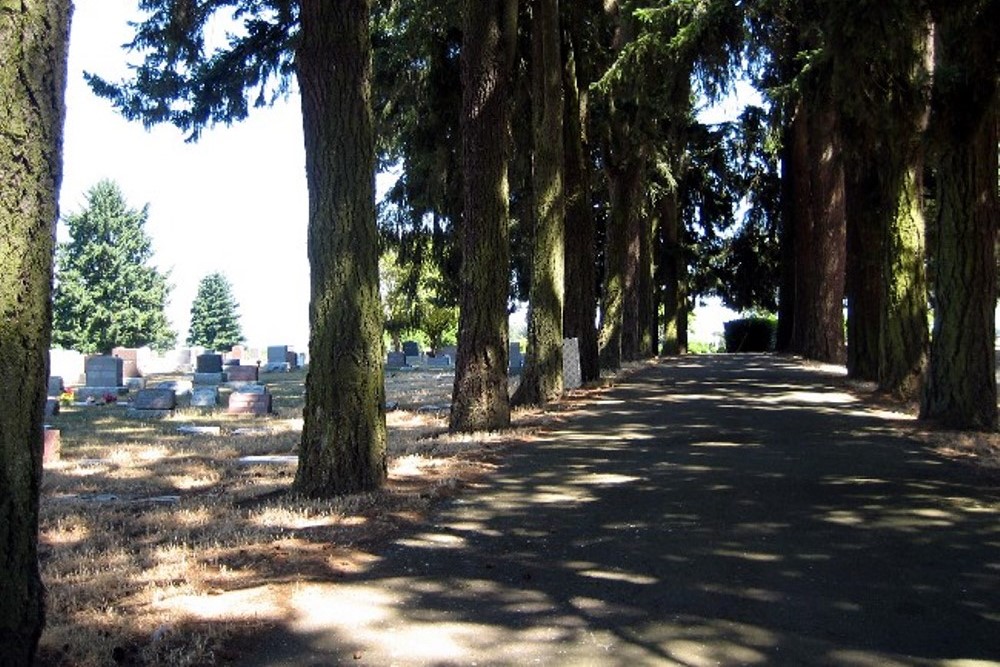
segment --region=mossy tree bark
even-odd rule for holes
[[[512,402],[521,405],[541,405],[559,398],[563,391],[563,358],[562,349],[565,269],[565,258],[564,113],[559,1],[555,0],[533,0],[531,33],[532,49],[532,114],[533,132],[532,189],[535,208],[532,263],[532,276],[529,301],[527,358],[521,381]]]
[[[516,39],[517,0],[465,0],[463,7],[462,83],[463,89],[463,161],[465,185],[463,218],[460,232],[462,248],[459,342],[449,427],[453,431],[496,430],[510,425],[510,404],[507,389],[508,344],[507,305],[509,278],[509,194],[508,171],[511,146],[511,81]]]
[[[369,31],[370,0],[345,0],[338,2],[303,2],[300,9],[300,43],[297,55],[297,75],[301,91],[309,204],[308,248],[311,270],[310,337],[310,364],[307,378],[304,424],[294,490],[308,497],[322,497],[375,490],[383,484],[387,474],[381,301],[379,296],[378,245],[374,204],[374,142],[370,84],[372,64]]]
[[[845,360],[845,344],[843,310],[846,252],[844,177],[837,123],[837,113],[826,103],[820,103],[818,96],[800,101],[792,122],[793,194],[796,266],[795,305],[791,349],[810,359],[838,363]]]
[[[566,256],[565,265],[565,286],[564,335],[569,338],[578,338],[582,381],[589,382],[598,379],[600,374],[596,324],[596,227],[591,204],[591,177],[587,133],[587,99],[586,86],[581,86],[576,61],[576,38],[583,28],[581,14],[575,5],[567,8],[564,2],[564,16],[570,16],[564,35],[565,65],[564,69],[565,113],[564,133],[566,214],[565,233]]]
[[[934,320],[929,365],[921,398],[920,417],[958,428],[992,430],[997,427],[995,360],[995,311],[997,292],[995,248],[998,219],[998,95],[996,65],[998,38],[995,26],[1000,22],[999,4],[971,2],[939,3],[935,17],[935,76],[930,127],[937,184],[937,225],[931,246],[934,265]]]
[[[44,404],[46,399],[51,322],[52,265],[62,164],[62,140],[68,35],[71,7],[67,1],[0,3],[0,173],[0,335],[0,564],[0,664],[15,666],[32,664],[44,621],[44,593],[38,567],[38,512],[42,465]]]

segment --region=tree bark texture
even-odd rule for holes
[[[997,427],[995,364],[995,312],[997,288],[995,248],[998,219],[998,113],[996,63],[998,7],[992,2],[990,11],[976,9],[976,3],[964,2],[944,6],[936,17],[935,70],[931,127],[937,179],[937,223],[931,253],[934,264],[934,320],[929,365],[921,399],[920,416],[957,428],[993,430]]]
[[[800,101],[792,123],[794,184],[796,297],[791,349],[808,358],[826,362],[841,363],[845,360],[843,301],[845,290],[846,241],[844,177],[838,133],[836,112],[826,103],[821,104],[814,99]]]
[[[532,93],[533,153],[532,172],[535,222],[528,320],[528,347],[525,367],[513,403],[523,405],[542,405],[559,398],[563,391],[563,360],[562,349],[565,271],[565,206],[563,124],[564,108],[559,0],[533,0],[531,33],[532,49]]]
[[[67,1],[0,3],[0,533],[0,665],[32,665],[44,621],[44,591],[38,568],[38,514],[42,464],[44,407],[46,399],[51,322],[52,265],[58,212],[57,201],[62,173],[62,141],[67,52],[71,6]]]
[[[382,329],[383,319],[379,291],[377,235],[374,202],[374,140],[370,84],[372,68],[369,29],[370,0],[344,0],[337,2],[308,1],[301,3],[297,73],[301,91],[309,204],[308,249],[311,271],[310,332],[310,364],[306,382],[306,402],[295,490],[308,497],[324,497],[375,490],[384,483],[387,473]]]
[[[639,261],[639,274],[637,283],[639,320],[638,325],[638,358],[647,359],[657,355],[658,329],[657,312],[658,296],[654,280],[654,237],[656,220],[655,216],[644,212],[641,218],[641,230]]]
[[[664,310],[664,337],[661,353],[666,356],[675,356],[683,353],[680,332],[680,316],[684,299],[682,291],[682,266],[684,262],[680,228],[679,210],[676,191],[672,191],[662,197],[658,205],[659,211],[661,240],[660,271],[662,278],[663,290],[662,299]]]
[[[847,369],[849,377],[860,380],[876,382],[879,376],[880,324],[883,313],[883,283],[882,279],[884,236],[885,230],[879,210],[883,203],[879,201],[880,188],[877,165],[870,159],[852,159],[846,175],[845,190],[847,201],[847,258],[848,266],[846,279],[847,301]]]
[[[574,36],[579,29],[574,23],[566,29],[564,80],[566,113],[564,127],[566,217],[565,230],[566,259],[565,264],[564,336],[578,338],[582,380],[588,383],[600,377],[596,321],[597,290],[596,285],[596,226],[591,205],[591,183],[586,126],[587,97],[585,92],[581,94],[576,65]]]
[[[610,370],[619,369],[624,357],[626,336],[624,332],[626,303],[629,293],[628,285],[629,273],[630,232],[634,225],[632,218],[637,216],[633,194],[633,184],[639,181],[639,168],[635,160],[626,158],[622,165],[608,166],[607,175],[611,211],[607,223],[603,284],[601,306],[601,324],[599,342],[601,367]],[[637,337],[633,335],[630,341],[635,342]],[[632,325],[638,321],[633,317]]]
[[[463,7],[462,83],[463,87],[463,161],[465,185],[461,238],[462,256],[459,332],[455,379],[449,427],[453,431],[496,430],[510,426],[510,404],[507,389],[508,342],[507,311],[509,260],[509,195],[508,168],[511,147],[511,83],[517,23],[517,0],[465,0]]]

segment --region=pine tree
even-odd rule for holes
[[[129,208],[117,184],[105,179],[88,191],[86,208],[64,218],[72,240],[58,246],[56,284],[53,297],[54,314],[53,343],[87,353],[108,352],[116,346],[139,347],[148,345],[157,349],[165,349],[174,343],[176,335],[170,328],[164,311],[170,289],[166,275],[149,264],[153,253],[150,239],[144,229],[148,214],[148,207],[138,210]]]
[[[205,277],[200,281],[197,293],[191,308],[191,320],[187,344],[201,346],[211,350],[224,351],[243,342],[244,338],[237,310],[239,305],[234,299],[229,281],[220,273],[214,273]]]

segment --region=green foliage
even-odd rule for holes
[[[196,296],[191,307],[191,320],[187,344],[201,346],[211,350],[222,351],[229,350],[235,345],[242,343],[244,339],[237,310],[238,304],[233,297],[229,281],[221,273],[214,273],[205,277],[200,281]]]
[[[434,350],[445,344],[453,343],[457,334],[458,309],[441,296],[444,291],[441,274],[432,262],[404,262],[395,250],[389,249],[382,254],[379,261],[380,289],[383,306],[385,329],[393,349],[399,349],[401,341],[416,330],[424,335],[427,346]]]
[[[732,353],[739,352],[765,352],[774,350],[777,330],[777,319],[773,317],[764,317],[756,316],[729,321],[724,323],[724,333],[726,348],[726,352]]]
[[[153,254],[150,240],[143,229],[149,213],[146,207],[139,211],[128,207],[118,186],[110,181],[101,181],[88,192],[86,206],[81,212],[67,216],[64,221],[72,239],[58,245],[56,256],[56,280],[53,297],[53,342],[57,345],[87,353],[108,352],[115,346],[167,348],[175,342],[176,334],[170,328],[164,310],[169,294],[168,276],[149,264]]]

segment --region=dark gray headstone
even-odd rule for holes
[[[196,373],[221,373],[223,370],[223,357],[219,354],[205,353],[207,354],[198,355],[196,361]]]
[[[520,374],[524,363],[524,359],[519,342],[512,342],[509,346],[509,373],[515,375]]]
[[[123,360],[119,358],[110,356],[94,356],[86,359],[85,363],[86,385],[90,387],[118,387],[123,385]]]
[[[131,404],[131,408],[138,410],[173,410],[176,406],[176,397],[174,391],[168,388],[154,388],[140,390],[136,395]]]
[[[51,376],[48,381],[48,386],[47,395],[57,397],[61,395],[65,390],[62,376]]]
[[[218,372],[196,372],[193,376],[193,381],[195,385],[220,385],[225,379],[225,374],[220,371]]]
[[[389,352],[387,356],[386,368],[390,370],[397,370],[406,366],[407,364],[406,354],[402,352]]]
[[[418,341],[403,341],[402,346],[403,354],[407,357],[418,357],[420,354],[420,347]]]
[[[60,411],[60,403],[58,398],[47,398],[45,407],[44,416],[48,417],[58,415]]]
[[[267,363],[288,363],[287,355],[288,355],[288,345],[282,345],[280,346],[269,346],[267,349]]]

